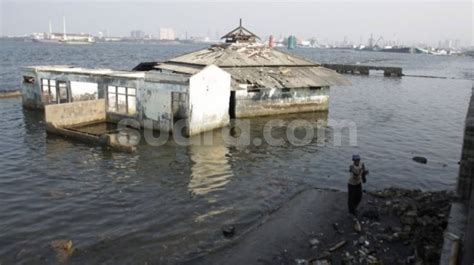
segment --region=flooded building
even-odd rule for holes
[[[138,122],[140,127],[172,133],[178,121],[182,121],[180,129],[184,130],[186,135],[192,135],[228,125],[229,121],[228,108],[228,102],[230,91],[231,78],[228,73],[215,66],[208,66],[192,75],[187,75],[153,72],[117,71],[106,69],[89,69],[66,66],[34,66],[23,69],[22,94],[24,108],[44,109],[46,122],[48,131],[86,140],[100,142],[107,138],[116,138],[117,130],[106,126],[102,126],[103,130],[91,132],[91,126],[97,128],[98,124],[115,123],[129,119]]]
[[[214,45],[208,48],[182,55],[168,60],[162,63],[145,63],[137,66],[135,70],[157,71],[192,75],[209,65],[215,65],[232,75],[231,93],[229,101],[229,113],[231,118],[237,118],[289,113],[324,111],[328,111],[329,90],[330,86],[351,84],[343,76],[314,62],[288,54],[258,42],[259,37],[248,30],[241,25],[224,36],[225,43]]]
[[[231,118],[248,117],[292,113],[322,111],[328,111],[329,87],[335,85],[348,85],[348,81],[336,72],[313,62],[280,51],[258,42],[259,37],[241,26],[223,36],[225,43],[177,57],[162,63],[142,63],[132,71],[117,71],[109,69],[90,69],[68,66],[34,66],[24,68],[22,84],[23,105],[28,108],[44,109],[47,127],[49,132],[80,138],[84,136],[87,141],[105,142],[112,146],[115,141],[118,128],[99,124],[115,124],[127,119],[135,120],[138,127],[174,133],[178,130],[188,136],[229,125]],[[175,129],[179,120],[182,128]]]

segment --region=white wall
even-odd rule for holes
[[[201,71],[190,78],[189,97],[189,114],[188,125],[189,129],[188,134],[192,135],[222,127],[229,124],[229,116],[228,112],[229,108],[231,78],[230,74],[219,68],[213,65],[212,65],[205,68]]]

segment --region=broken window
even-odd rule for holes
[[[84,82],[71,81],[70,86],[71,84],[71,94],[73,102],[80,101],[93,100],[98,99],[98,84],[96,83]]]
[[[136,114],[136,89],[132,88],[117,86],[108,86],[108,98],[107,96],[108,104],[108,112],[114,112],[132,115]]]
[[[23,83],[25,83],[34,84],[35,80],[35,78],[30,76],[23,76]]]

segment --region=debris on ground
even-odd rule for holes
[[[343,241],[341,241],[339,242],[329,249],[330,252],[333,252],[337,250],[343,246],[347,243],[344,239]]]
[[[231,225],[227,225],[222,228],[222,232],[225,237],[232,237],[235,233],[235,226]]]
[[[61,263],[65,263],[70,255],[71,255],[74,249],[73,248],[73,244],[72,240],[56,240],[51,243],[51,247],[56,251],[56,257],[58,262]]]
[[[311,246],[315,246],[320,244],[320,241],[316,238],[314,238],[309,241],[310,245]]]
[[[451,203],[455,198],[454,193],[445,191],[425,192],[418,190],[410,190],[392,188],[379,191],[369,192],[360,208],[362,214],[357,218],[349,217],[344,221],[332,225],[334,232],[332,238],[318,238],[317,242],[323,243],[311,244],[316,242],[310,240],[310,244],[317,252],[318,256],[307,260],[307,264],[398,264],[437,264],[439,259],[443,240],[443,233],[446,227]]]
[[[337,233],[342,235],[343,233],[344,235],[344,231],[340,230],[339,224],[337,223],[333,223],[333,227],[334,229]]]
[[[51,245],[53,249],[58,250],[70,251],[71,250],[73,246],[73,242],[70,240],[56,240],[52,242]]]
[[[355,220],[354,223],[354,230],[359,233],[362,231],[361,225],[359,221],[357,220]]]

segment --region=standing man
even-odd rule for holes
[[[348,203],[349,213],[355,216],[357,215],[357,208],[362,198],[362,182],[366,183],[366,175],[368,174],[368,170],[365,169],[365,165],[359,160],[361,160],[359,155],[353,155],[352,157],[353,163],[350,167],[349,171],[350,175],[348,183]]]

